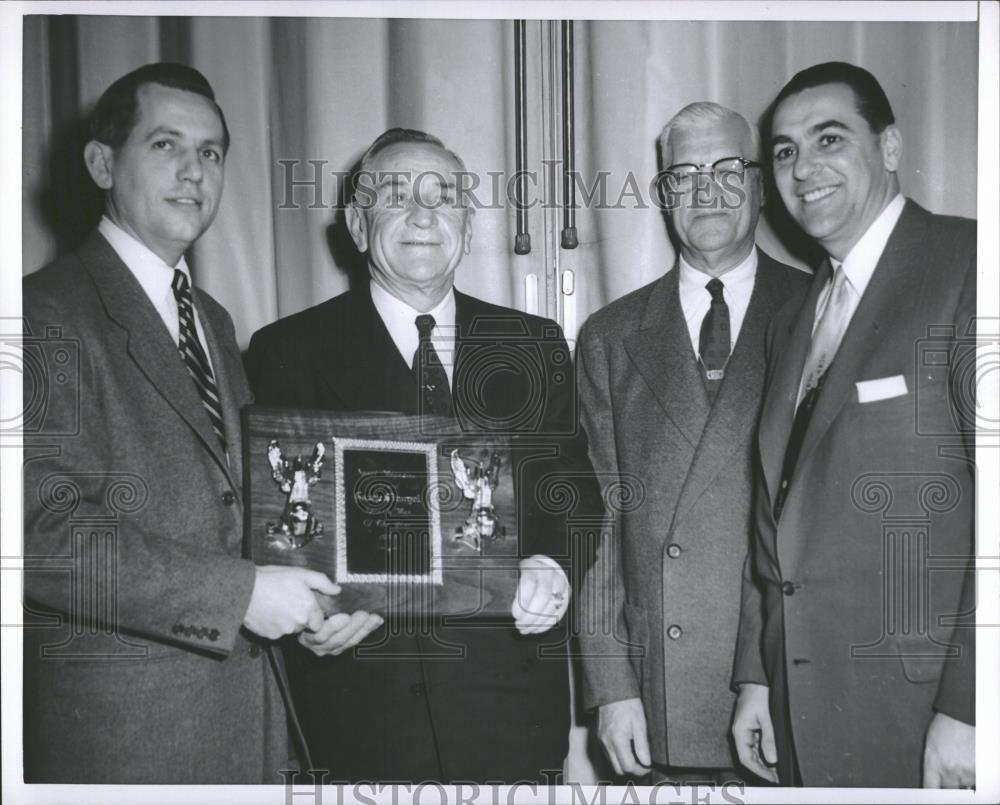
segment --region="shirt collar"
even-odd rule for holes
[[[856,293],[861,297],[869,283],[883,252],[905,206],[905,197],[900,193],[895,196],[873,222],[841,263],[831,257],[830,261],[834,272],[841,265],[848,281]]]
[[[191,284],[190,273],[183,255],[175,267],[169,266],[157,255],[137,239],[125,231],[106,216],[103,215],[97,228],[138,281],[151,299],[159,300],[167,290],[172,293],[171,287],[175,268],[183,272]]]
[[[745,259],[718,277],[725,287],[731,289],[748,282],[752,284],[756,272],[758,260],[757,250],[754,246]],[[684,259],[683,255],[679,255],[679,282],[683,291],[691,291],[696,288],[704,290],[711,277],[705,273],[693,267]]]
[[[393,295],[373,280],[370,280],[371,297],[377,311],[392,333],[396,327],[404,326],[415,331],[415,319],[423,313]],[[444,328],[453,328],[455,324],[456,307],[453,287],[432,310],[426,312],[435,318],[435,329]]]

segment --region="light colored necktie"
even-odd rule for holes
[[[812,337],[809,351],[802,373],[797,400],[797,406],[809,391],[818,387],[836,354],[851,317],[852,309],[851,289],[842,265],[835,270],[830,292],[822,309],[819,313],[816,327]]]

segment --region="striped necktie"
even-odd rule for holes
[[[195,322],[191,289],[187,276],[180,269],[175,269],[172,285],[173,292],[178,305],[179,323],[179,334],[178,349],[201,398],[213,428],[219,440],[223,453],[226,453],[227,447],[220,399],[209,361],[202,345],[198,338]]]

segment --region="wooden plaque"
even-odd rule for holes
[[[508,616],[518,580],[518,516],[514,491],[516,455],[507,439],[460,432],[453,420],[386,413],[351,414],[248,406],[243,411],[243,432],[246,552],[255,563],[302,566],[322,571],[343,588],[339,597],[320,596],[326,612],[365,610],[384,614]]]

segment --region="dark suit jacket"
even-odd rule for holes
[[[758,269],[749,306],[716,400],[710,402],[680,305],[677,269],[595,313],[582,328],[578,350],[581,409],[595,469],[603,485],[621,483],[635,490],[607,513],[614,527],[587,579],[580,641],[584,654],[584,701],[589,708],[636,696],[643,700],[654,762],[687,767],[733,767],[727,734],[733,701],[730,682],[739,608],[742,566],[749,545],[753,441],[764,381],[764,331],[772,315],[792,293],[806,286],[809,277],[758,252]],[[611,622],[597,616],[610,611]]]
[[[194,295],[217,379],[232,462],[222,452],[195,387],[164,324],[136,280],[102,236],[95,232],[76,250],[23,280],[26,351],[37,372],[25,374],[25,398],[38,402],[25,448],[26,617],[24,671],[25,775],[28,782],[117,783],[254,783],[279,780],[275,771],[287,761],[285,715],[265,657],[240,628],[254,584],[254,565],[241,558],[242,517],[239,408],[250,399],[230,318],[212,298],[196,289]]]
[[[381,628],[351,654],[320,659],[294,645],[288,653],[289,670],[314,762],[340,780],[537,780],[541,769],[560,768],[567,748],[569,710],[565,653],[555,648],[567,638],[558,630],[535,637],[520,637],[507,621],[447,627],[436,621],[402,625],[390,619],[391,637]],[[576,433],[573,366],[562,333],[554,322],[483,302],[456,291],[457,348],[454,360],[453,397],[457,417],[464,427],[510,433],[523,445],[534,443],[544,452],[558,451],[558,460],[530,461],[520,473],[519,489],[532,492],[545,475],[586,471],[586,447]],[[246,359],[251,384],[259,404],[352,411],[375,410],[418,413],[417,388],[410,368],[400,355],[373,304],[367,285],[275,323],[254,334]],[[521,555],[546,554],[567,566],[571,553],[567,538],[566,514],[533,505],[522,507],[519,531]]]
[[[754,601],[742,611],[735,680],[771,684],[772,715],[779,738],[780,772],[787,781],[789,748],[793,739],[804,785],[919,786],[923,739],[934,708],[972,724],[974,720],[973,560],[974,482],[970,414],[975,371],[966,334],[975,314],[976,260],[975,221],[933,215],[908,200],[831,366],[805,436],[779,523],[773,512],[817,299],[828,271],[818,274],[808,291],[777,314],[769,332],[769,377],[758,438],[762,471],[756,491],[754,560],[764,591],[764,611]],[[899,376],[905,378],[906,394],[861,403],[857,383]]]

